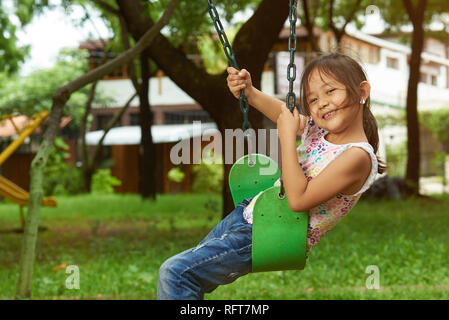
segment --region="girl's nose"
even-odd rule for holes
[[[319,108],[322,109],[328,106],[329,104],[327,100],[323,99],[321,100],[320,100],[319,104]]]

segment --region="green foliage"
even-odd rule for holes
[[[393,32],[400,31],[402,27],[411,23],[409,16],[402,1],[392,0],[376,0],[369,3],[379,8],[380,14],[386,25],[386,32]],[[425,30],[430,30],[430,25],[438,21],[443,22],[444,20],[444,14],[449,12],[446,0],[427,0],[427,5],[424,14],[424,21],[423,25]],[[403,39],[405,43],[411,43],[410,37],[408,37]],[[415,0],[411,2],[415,8],[417,5],[418,1]]]
[[[0,113],[4,114],[8,114],[16,112],[26,115],[30,115],[43,110],[50,110],[52,103],[52,98],[57,89],[84,74],[87,69],[88,57],[86,52],[80,50],[62,49],[57,59],[57,61],[54,67],[35,71],[26,77],[20,77],[16,76],[8,79],[0,85]],[[90,86],[88,86],[72,94],[64,109],[65,115],[72,117],[71,126],[78,125],[82,117],[87,99]],[[95,103],[102,103],[108,99],[101,92],[96,96]],[[0,79],[5,78],[0,76]]]
[[[405,175],[406,164],[407,152],[407,146],[405,142],[399,144],[393,145],[386,145],[386,152],[387,170],[388,176],[393,177],[404,177]]]
[[[219,74],[225,71],[228,66],[228,62],[226,56],[223,52],[223,49],[220,41],[214,40],[212,34],[207,35],[199,36],[198,41],[198,49],[203,59],[204,65],[208,73],[213,74]],[[226,31],[227,37],[231,44],[241,26],[241,23],[237,23],[232,29]]]
[[[22,0],[20,1],[16,1],[0,2],[0,73],[4,72],[9,75],[15,74],[19,70],[20,64],[24,62],[25,58],[29,55],[29,46],[27,45],[20,46],[18,42],[17,32],[31,21],[34,15],[40,13],[44,7],[48,6],[48,0],[34,1],[36,0]]]
[[[223,163],[221,158],[216,156],[211,152],[201,164],[194,165],[192,169],[193,175],[192,191],[198,193],[221,193],[223,184],[223,176],[224,172]]]
[[[121,181],[112,175],[110,169],[100,169],[96,171],[96,173],[92,176],[92,180],[91,189],[92,193],[113,193],[114,191],[114,186],[118,186],[121,185]]]
[[[376,114],[376,116],[375,117],[379,128],[384,128],[388,126],[396,126],[401,125],[406,126],[406,113],[404,110],[400,110],[395,114]]]
[[[65,161],[69,156],[67,151],[69,148],[62,138],[56,137],[53,149],[49,156],[44,172],[45,176],[43,186],[44,194],[48,196],[66,194],[76,194],[81,192],[82,188],[82,174],[80,169],[73,166]]]
[[[431,131],[433,135],[440,143],[449,142],[449,106],[448,108],[444,108],[429,112],[429,111],[419,113],[419,121],[423,126]]]
[[[434,158],[432,159],[431,164],[433,168],[436,172],[442,179],[442,182],[443,186],[447,186],[446,173],[446,167],[447,153],[443,151],[436,151],[435,154]]]
[[[182,182],[184,180],[185,176],[184,172],[182,172],[180,168],[176,167],[170,169],[167,175],[168,179],[178,183]]]
[[[167,27],[169,37],[176,46],[182,45],[188,52],[196,51],[196,41],[206,34],[211,34],[215,31],[208,12],[208,8],[205,1],[180,1]],[[246,9],[254,10],[257,4],[261,2],[260,0],[226,0],[224,1],[213,1],[218,11],[223,22],[235,23],[235,14]],[[169,0],[153,1],[147,1],[147,13],[154,21],[157,20],[169,2]]]

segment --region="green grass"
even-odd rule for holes
[[[158,269],[167,258],[197,244],[220,220],[221,199],[218,195],[160,195],[156,202],[142,201],[136,195],[86,195],[58,198],[58,208],[41,208],[40,225],[48,229],[39,233],[32,291],[34,299],[155,299]],[[448,253],[449,235],[449,196],[437,200],[412,199],[405,201],[360,201],[350,213],[312,249],[306,269],[302,271],[289,271],[249,274],[206,295],[206,299],[449,299],[449,257]],[[20,227],[17,206],[10,203],[0,204],[0,299],[14,297],[17,282],[22,234],[7,231]],[[70,290],[65,287],[67,265],[78,265],[80,272],[80,290]],[[365,272],[369,265],[377,265],[380,271],[380,290],[367,290],[365,284],[369,274]]]

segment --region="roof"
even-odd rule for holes
[[[157,125],[152,125],[151,130],[152,138],[154,143],[164,143],[175,142],[206,134],[214,136],[220,134],[215,123],[193,123],[189,124]],[[121,127],[112,128],[107,134],[103,142],[103,145],[139,145],[141,141],[141,126],[123,126]],[[87,145],[97,145],[104,133],[104,130],[87,132],[86,137],[86,141]]]
[[[357,31],[347,31],[347,35],[374,45],[394,51],[400,52],[404,54],[410,55],[412,51],[411,48],[405,45],[386,40]],[[431,53],[426,52],[422,52],[422,59],[430,61],[435,62],[442,65],[449,66],[449,59],[443,58]]]
[[[5,119],[2,121],[0,121],[0,137],[10,137],[18,135],[15,126],[14,128],[14,124],[20,132],[27,127],[30,121],[29,117],[22,115],[17,115],[12,118],[13,123],[9,119]],[[61,117],[60,128],[64,128],[72,119],[69,117]],[[38,134],[42,134],[42,130],[39,126],[34,132],[34,133]]]
[[[103,50],[105,46],[105,44],[108,44],[110,40],[105,40],[100,39],[96,40],[88,40],[80,43],[79,47],[80,49],[95,50]]]

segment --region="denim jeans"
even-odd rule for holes
[[[159,272],[157,290],[157,299],[164,300],[196,300],[203,299],[205,293],[210,293],[220,285],[231,283],[241,276],[248,274],[251,270],[252,228],[252,224],[248,224],[243,217],[243,210],[249,203],[251,199],[245,199],[210,232],[197,246],[184,251],[166,260],[161,266]]]

